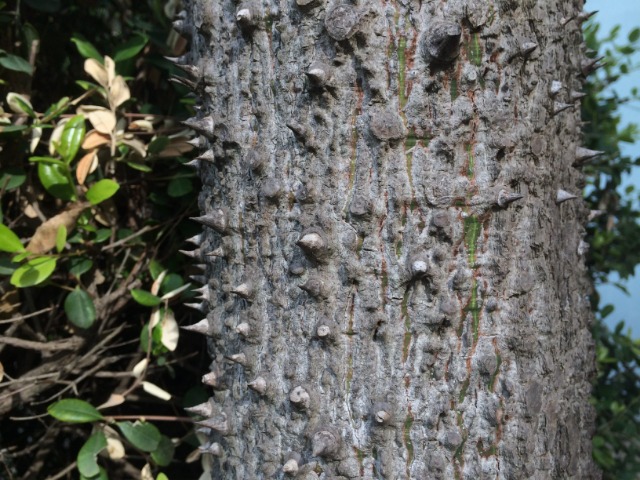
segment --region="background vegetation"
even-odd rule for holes
[[[183,305],[195,294],[190,277],[202,274],[177,254],[200,229],[186,218],[197,215],[198,177],[187,164],[193,133],[179,125],[198,107],[186,88],[190,80],[163,56],[180,56],[187,42],[170,29],[179,1],[82,0],[12,0],[0,4],[0,238],[0,479],[125,478],[197,478],[207,465],[207,444],[200,445],[184,407],[198,403],[210,395],[200,386],[200,372],[206,371],[208,357],[203,340],[177,329],[201,319]],[[586,147],[606,152],[586,167],[586,199],[600,214],[589,221],[589,267],[595,282],[604,282],[612,271],[626,279],[640,261],[640,231],[635,190],[620,191],[622,175],[640,162],[621,155],[619,144],[636,140],[637,127],[621,125],[616,111],[626,101],[609,88],[636,68],[629,59],[637,51],[640,29],[621,40],[615,32],[598,42],[596,22],[586,26],[586,40],[594,60],[603,51],[605,66],[589,78],[582,110]],[[640,343],[625,333],[623,324],[611,332],[602,322],[614,307],[601,304],[595,291],[591,297],[597,320],[594,329],[598,355],[598,372],[592,401],[598,413],[593,455],[609,479],[633,479],[640,475],[640,384],[639,379]]]

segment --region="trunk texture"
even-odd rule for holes
[[[175,28],[191,40],[191,52],[182,60],[200,100],[198,116],[186,123],[200,133],[198,167],[205,186],[200,198],[204,231],[194,255],[207,264],[202,308],[207,320],[193,328],[207,334],[212,357],[211,372],[203,380],[213,388],[211,403],[200,406],[216,479],[298,478],[303,479],[589,479],[601,477],[591,458],[593,411],[588,402],[594,365],[583,236],[588,212],[579,197],[584,180],[576,166],[593,153],[580,148],[579,89],[592,66],[584,59],[581,0],[396,0],[349,3],[327,0],[192,0]]]

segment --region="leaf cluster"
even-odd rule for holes
[[[192,101],[183,99],[184,92],[166,80],[176,70],[162,55],[180,55],[186,44],[169,28],[175,2],[95,1],[96,9],[82,10],[69,2],[25,0],[18,2],[0,2],[0,23],[13,41],[4,46],[0,35],[0,240],[0,440],[12,453],[1,460],[11,478],[39,478],[45,472],[65,471],[76,465],[81,478],[94,479],[134,477],[162,479],[186,474],[185,459],[198,444],[189,417],[175,416],[182,406],[196,403],[205,392],[198,385],[200,367],[190,367],[186,361],[198,352],[189,336],[181,338],[178,322],[195,323],[181,304],[194,295],[186,278],[195,272],[177,256],[184,240],[200,230],[186,219],[196,214],[199,179],[187,163],[194,133],[179,125],[190,113]],[[31,462],[29,438],[38,438],[39,461]],[[22,417],[23,435],[4,435],[18,427],[9,417]],[[49,404],[48,412],[59,421],[36,421]],[[91,423],[91,429],[68,427],[72,423]],[[54,45],[60,46],[65,58],[48,50]],[[72,447],[61,452],[57,446],[62,439]]]

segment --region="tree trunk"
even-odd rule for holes
[[[601,477],[590,456],[594,413],[588,402],[595,365],[582,237],[588,212],[579,198],[584,179],[576,166],[594,153],[580,148],[579,89],[592,65],[584,63],[579,0],[418,1],[406,0],[347,3],[319,0],[275,1],[191,0],[187,14],[174,25],[193,44],[185,62],[201,101],[198,116],[187,123],[201,134],[198,167],[205,186],[200,198],[204,231],[194,255],[206,261],[205,322],[191,328],[207,333],[213,363],[204,381],[213,388],[212,402],[194,409],[206,415],[215,479],[296,478],[357,479],[588,479]]]

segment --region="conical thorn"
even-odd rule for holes
[[[579,198],[577,196],[570,193],[564,190],[560,189],[557,191],[556,198],[556,204],[560,204],[566,201]]]
[[[210,335],[210,325],[208,320],[205,318],[192,325],[186,325],[181,327],[182,329],[204,335]]]

